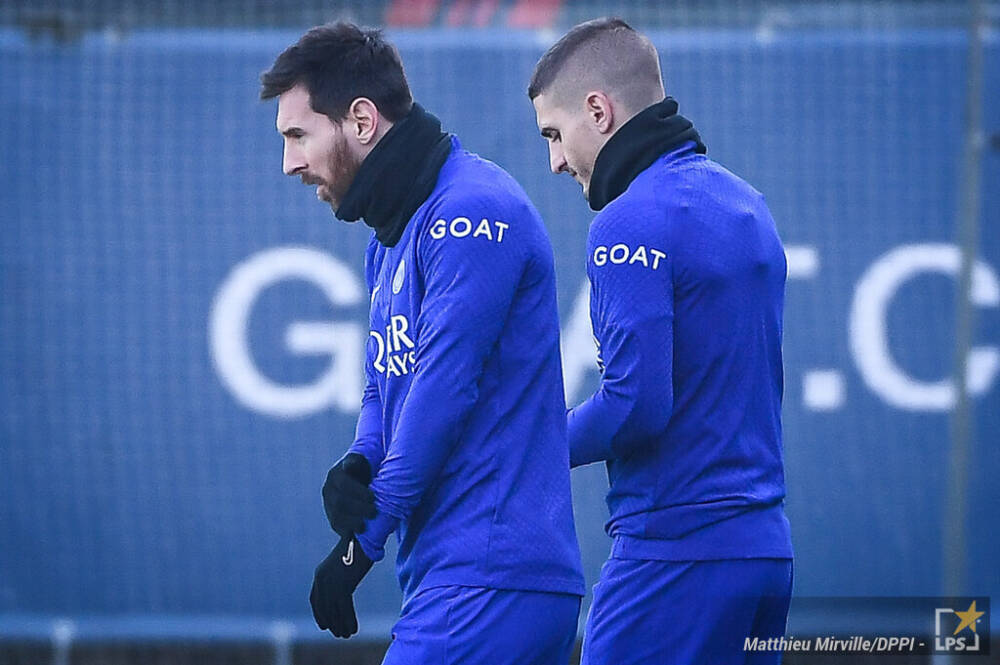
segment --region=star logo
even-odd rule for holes
[[[974,599],[967,610],[963,612],[957,611],[953,613],[962,620],[952,635],[956,635],[965,628],[969,628],[974,634],[976,631],[976,621],[986,613],[982,611],[977,611],[976,602]]]
[[[988,597],[967,597],[963,599],[953,598],[943,600],[952,607],[935,607],[934,646],[935,653],[971,653],[988,654],[990,646],[989,641],[990,601]],[[978,624],[982,624],[984,639],[981,644]],[[961,610],[965,603],[969,603],[967,610]]]

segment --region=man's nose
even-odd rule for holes
[[[283,172],[287,175],[292,176],[297,175],[305,169],[307,165],[300,152],[286,144],[283,154]]]
[[[554,145],[550,146],[550,168],[553,173],[557,174],[563,172],[567,167],[567,163],[563,151]]]

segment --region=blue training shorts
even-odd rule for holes
[[[404,605],[401,615],[392,632],[392,642],[383,660],[383,665],[505,665],[567,665],[574,644],[581,599],[576,595],[553,593],[516,591],[471,587],[454,586],[428,589],[417,594]]]
[[[762,559],[691,561],[632,560],[611,558],[603,566],[586,625],[581,665],[685,665],[700,664],[723,665],[767,665],[780,663],[781,652],[744,651],[746,637],[772,638],[784,635],[792,585],[792,559]]]

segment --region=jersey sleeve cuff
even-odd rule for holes
[[[384,558],[385,552],[385,544],[389,535],[397,528],[398,520],[383,512],[379,512],[376,517],[367,521],[365,531],[355,536],[365,554],[373,561],[377,562]]]

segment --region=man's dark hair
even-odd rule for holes
[[[554,44],[537,63],[528,88],[528,95],[533,100],[540,94],[556,88],[564,92],[568,88],[576,88],[599,84],[611,89],[637,110],[662,99],[662,81],[657,53],[651,42],[620,18],[606,17],[588,21],[575,26]]]
[[[261,75],[261,99],[272,99],[301,83],[309,93],[311,109],[339,122],[345,118],[351,103],[358,97],[369,98],[390,122],[396,122],[410,111],[413,101],[398,52],[383,36],[380,30],[363,28],[347,22],[337,22],[311,28],[294,44],[280,54],[270,69]]]

